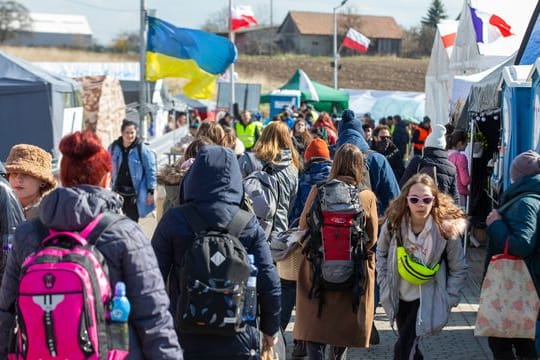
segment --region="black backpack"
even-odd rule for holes
[[[308,219],[311,237],[304,251],[311,264],[312,276],[312,286],[309,293],[309,298],[319,298],[319,308],[318,313],[320,317],[324,300],[324,290],[353,292],[353,310],[356,311],[360,298],[365,292],[365,283],[364,262],[367,258],[366,244],[370,241],[365,230],[366,218],[365,211],[358,196],[361,188],[336,179],[334,179],[318,186],[318,192],[311,209]]]
[[[179,332],[198,334],[231,335],[244,331],[245,323],[242,317],[246,285],[250,272],[250,268],[246,250],[238,237],[253,215],[239,209],[226,228],[208,226],[193,204],[188,203],[179,207],[195,235],[184,256],[180,273],[180,285],[181,293],[178,303],[176,324]]]

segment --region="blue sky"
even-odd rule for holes
[[[18,0],[32,12],[39,12],[73,14],[86,15],[96,40],[102,44],[108,45],[112,38],[125,31],[138,31],[140,0]],[[172,23],[179,27],[200,28],[211,15],[228,5],[229,0],[201,0],[193,2],[189,0],[146,0],[146,6],[150,9],[156,9],[156,16]],[[368,15],[382,15],[393,16],[399,24],[408,27],[417,25],[426,13],[432,0],[349,0],[340,11],[346,11],[349,7],[353,13]],[[331,13],[333,7],[338,6],[341,0],[233,0],[233,5],[251,5],[257,18],[269,24],[270,14],[270,5],[272,2],[274,24],[279,24],[290,10],[325,12]],[[450,18],[455,18],[463,6],[463,0],[443,0],[446,11]]]

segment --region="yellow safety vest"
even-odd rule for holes
[[[240,122],[235,123],[235,129],[236,135],[242,142],[247,150],[251,149],[254,145],[256,141],[256,134],[258,126],[257,126],[256,122],[251,122],[245,126]]]

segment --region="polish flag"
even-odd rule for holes
[[[481,11],[470,7],[473,25],[476,33],[476,39],[478,43],[490,43],[501,37],[507,37],[514,35],[511,31],[511,26],[503,19],[499,16]]]
[[[370,40],[365,36],[352,28],[349,28],[343,41],[342,45],[348,48],[362,52],[367,52],[370,42]]]
[[[238,29],[243,27],[247,27],[259,24],[255,17],[253,12],[251,6],[237,6],[231,8],[231,30],[234,31]]]

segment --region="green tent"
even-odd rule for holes
[[[280,88],[280,90],[299,90],[301,93],[301,100],[312,103],[314,107],[317,111],[324,111],[332,113],[335,107],[338,112],[348,108],[349,96],[345,91],[336,90],[331,87],[324,85],[312,80],[306,79],[313,85],[312,87],[315,91],[320,101],[313,101],[313,96],[307,86],[301,86],[301,70],[298,68],[294,74],[287,83]],[[268,103],[271,94],[263,94],[261,97],[261,103]]]

